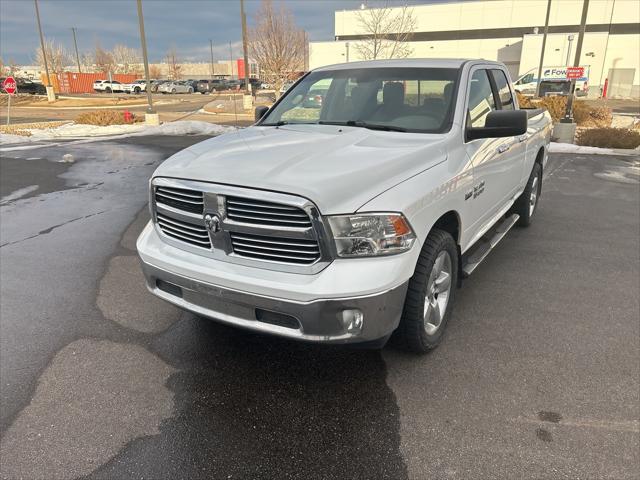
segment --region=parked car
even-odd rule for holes
[[[253,78],[249,79],[252,90],[253,91],[257,90],[261,88],[262,88],[262,83],[259,79]],[[245,88],[245,79],[241,79],[239,80],[240,84],[240,88],[243,89]]]
[[[111,81],[107,80],[98,80],[93,83],[93,87],[94,91],[99,92],[104,92],[108,93],[115,92],[123,92],[123,85],[121,82],[114,80]]]
[[[197,91],[198,80],[194,80],[190,79],[189,80],[185,80],[184,83],[192,88],[192,92],[189,93],[192,93]]]
[[[223,91],[228,90],[231,88],[227,80],[223,79],[215,79],[210,81],[210,91]]]
[[[146,79],[138,79],[133,82],[126,84],[122,84],[122,90],[126,93],[130,93],[139,94],[146,91]],[[149,82],[153,82],[156,80],[152,80]]]
[[[160,86],[160,85],[170,82],[167,80],[155,80],[151,85],[151,92],[154,93],[158,92],[158,90]]]
[[[568,94],[571,82],[567,78],[567,66],[543,66],[541,72],[541,91],[543,83],[546,86],[545,91],[557,94]],[[536,93],[538,68],[535,68],[528,71],[514,82],[514,88],[523,95],[533,95]],[[575,96],[586,96],[589,90],[588,83],[590,71],[590,67],[587,65],[581,67],[583,70],[583,76],[575,80]],[[544,97],[544,92],[539,95]]]
[[[485,60],[401,59],[323,67],[309,73],[271,108],[256,108],[256,125],[202,142],[172,156],[156,169],[149,184],[152,219],[138,238],[137,247],[149,291],[183,309],[234,326],[298,340],[323,343],[361,343],[369,347],[381,347],[393,333],[407,350],[423,353],[435,348],[443,337],[462,277],[470,275],[513,225],[529,226],[537,210],[552,128],[549,113],[543,110],[520,110],[505,64]],[[319,86],[331,85],[315,117],[299,103]],[[512,269],[523,268],[516,258],[506,258]]]
[[[24,94],[26,93],[34,95],[36,94],[41,95],[46,95],[46,88],[43,84],[33,81],[29,79],[17,77],[15,78],[17,89],[16,93],[20,94]],[[0,77],[0,86],[5,82],[6,77]],[[0,87],[1,93],[7,93],[4,89]]]
[[[306,95],[303,101],[302,106],[306,108],[321,108],[324,97],[326,90],[310,90]]]
[[[103,79],[101,80],[95,80],[93,83],[92,87],[94,91],[99,92],[104,91],[104,88],[103,83],[108,81]]]
[[[183,81],[169,81],[159,85],[158,90],[159,93],[169,93],[173,94],[180,93],[193,93],[193,87],[185,82]]]
[[[205,94],[210,92],[211,85],[209,80],[205,79],[202,79],[197,82],[195,91],[200,93]]]

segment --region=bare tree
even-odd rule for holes
[[[158,79],[160,78],[162,73],[161,68],[157,65],[150,65],[149,68],[149,73],[150,79]]]
[[[80,62],[82,67],[82,71],[88,73],[94,71],[95,67],[95,60],[94,55],[89,52],[84,52],[80,54]]]
[[[137,73],[141,70],[140,65],[142,62],[139,50],[122,45],[116,45],[111,52],[112,57],[114,61],[116,72],[126,74]]]
[[[49,71],[52,73],[59,73],[63,72],[66,66],[70,64],[71,60],[71,56],[68,52],[62,45],[58,44],[51,40],[45,40],[44,45]],[[44,70],[44,58],[41,47],[37,47],[35,56],[37,64]]]
[[[365,60],[392,58],[407,58],[413,51],[409,43],[416,28],[416,20],[413,14],[413,10],[406,6],[393,8],[386,3],[384,7],[358,10],[357,19],[360,31],[368,38],[357,42],[354,46],[360,57]]]
[[[166,61],[168,68],[168,74],[170,79],[175,80],[179,80],[181,75],[182,66],[179,61],[176,51],[175,47],[173,47],[166,53]]]
[[[97,44],[95,50],[95,55],[94,59],[96,71],[101,72],[107,75],[110,73],[115,73],[115,63],[112,54],[105,50],[101,48],[100,44]]]
[[[304,70],[305,48],[305,38],[304,31],[296,26],[293,16],[289,10],[281,4],[276,11],[271,0],[263,0],[255,18],[255,26],[249,29],[249,43],[250,55],[258,64],[262,74],[275,88],[276,96],[280,95],[281,88],[286,82],[295,78]]]

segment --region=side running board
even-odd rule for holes
[[[506,234],[515,224],[520,216],[516,214],[512,214],[497,223],[467,252],[463,255],[462,264],[462,270],[463,278],[468,277],[487,256],[496,245],[503,239]]]

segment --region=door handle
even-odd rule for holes
[[[498,146],[496,150],[497,150],[497,153],[503,153],[509,150],[511,146],[512,145],[507,144],[503,144],[499,146]]]
[[[524,134],[517,137],[518,142],[523,142],[527,140],[527,136],[528,135]]]

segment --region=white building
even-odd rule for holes
[[[410,41],[412,52],[410,57],[455,58],[482,58],[501,61],[507,65],[514,79],[538,67],[548,0],[476,0],[468,1],[409,6],[417,25]],[[590,95],[599,95],[601,87],[608,78],[608,96],[640,96],[640,0],[590,0],[586,31],[579,65],[589,65]],[[357,45],[364,41],[369,33],[363,27],[362,16],[367,14],[366,8],[358,10],[335,11],[335,40],[328,42],[311,42],[310,47],[310,68],[348,61],[362,60]],[[545,66],[561,66],[573,64],[583,4],[583,0],[552,0],[549,24],[549,33],[545,50]],[[395,14],[401,13],[402,6],[392,8]]]

